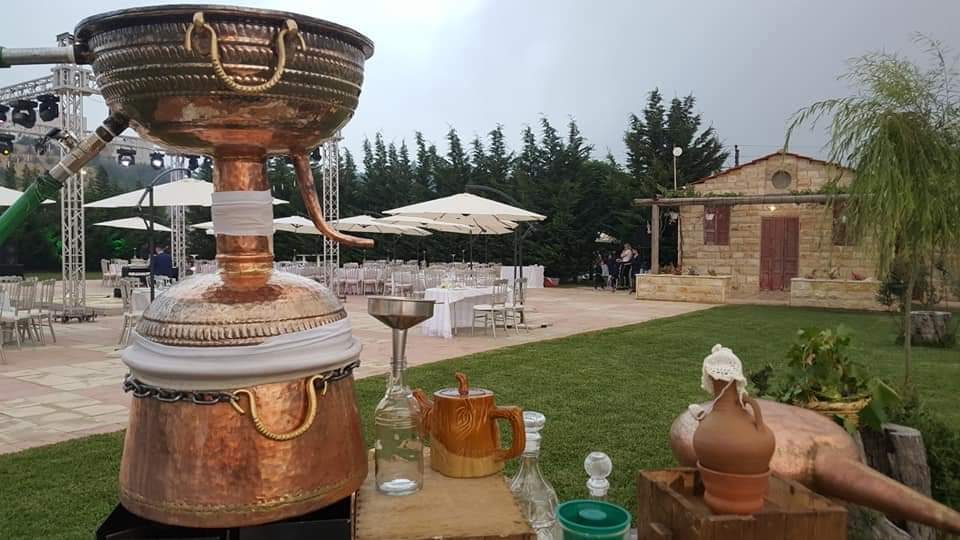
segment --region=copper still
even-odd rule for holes
[[[352,336],[344,308],[328,289],[310,279],[273,270],[272,213],[265,163],[269,156],[289,154],[297,173],[300,191],[314,223],[326,236],[349,246],[371,246],[373,242],[340,234],[323,221],[307,153],[347,123],[357,107],[365,62],[373,53],[372,42],[357,32],[332,23],[292,13],[220,6],[175,5],[132,9],[96,15],[81,22],[76,29],[76,61],[92,64],[101,93],[112,112],[127,116],[141,137],[187,154],[205,154],[214,157],[214,215],[219,272],[185,279],[152,302],[136,329],[133,344],[122,353],[131,371],[124,386],[134,394],[120,471],[120,499],[130,511],[160,522],[184,526],[231,527],[265,523],[321,508],[358,490],[368,471],[352,376],[361,348]]]
[[[771,401],[757,399],[765,424],[775,433],[776,449],[770,464],[771,470],[777,474],[798,481],[820,493],[879,510],[888,515],[936,527],[960,535],[960,513],[925,496],[887,477],[862,463],[856,444],[843,428],[824,416],[805,409]],[[684,412],[673,423],[670,434],[671,447],[678,461],[685,466],[695,466],[697,458],[692,441],[698,424],[692,413]],[[699,405],[708,412],[711,408],[710,402]]]

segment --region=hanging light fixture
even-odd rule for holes
[[[14,150],[13,142],[15,137],[11,134],[0,134],[0,155],[7,156],[11,154]]]
[[[35,108],[36,103],[28,100],[17,100],[11,104],[12,108],[11,121],[16,124],[28,129],[33,127],[36,124],[37,116]]]
[[[40,119],[45,122],[49,122],[57,118],[60,115],[59,106],[60,97],[50,94],[45,94],[37,97],[39,103],[38,107],[38,111]]]
[[[0,124],[4,124],[7,120],[7,114],[10,109],[11,108],[6,105],[0,104]]]
[[[117,160],[119,165],[123,167],[129,167],[135,164],[136,160],[136,151],[132,149],[126,148],[121,148],[117,150],[118,157]]]
[[[322,161],[322,154],[319,146],[310,152],[309,156],[311,161],[312,166],[315,168],[321,165]]]
[[[150,164],[153,169],[157,170],[161,170],[164,166],[164,154],[161,152],[154,152],[150,154]]]
[[[200,164],[199,156],[192,155],[188,157],[188,169],[193,172],[199,168]]]

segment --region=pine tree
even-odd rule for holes
[[[723,148],[713,128],[709,126],[698,134],[702,121],[701,116],[694,111],[695,99],[692,95],[672,100],[669,111],[664,108],[662,96],[657,88],[649,93],[642,119],[631,113],[624,139],[627,148],[627,168],[635,180],[636,196],[651,196],[656,193],[662,193],[673,189],[673,147],[683,148],[683,153],[677,160],[677,184],[680,188],[688,183],[718,172],[729,154]]]

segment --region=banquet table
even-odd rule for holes
[[[544,284],[544,267],[541,265],[527,265],[523,267],[523,277],[527,278],[527,288],[543,288]],[[501,279],[514,280],[514,266],[501,266]],[[519,269],[516,276],[519,277]]]
[[[142,287],[140,288],[135,288],[131,290],[131,307],[134,312],[144,312],[151,302],[150,297],[150,289],[147,287]],[[155,288],[155,297],[158,297],[165,292],[165,288]]]
[[[452,338],[454,329],[468,327],[472,324],[473,312],[473,306],[480,304],[489,303],[493,287],[465,287],[463,288],[429,288],[425,290],[424,295],[425,300],[435,300],[434,316],[420,324],[423,335]]]

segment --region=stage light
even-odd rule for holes
[[[13,152],[14,148],[13,143],[15,136],[11,134],[0,134],[0,155],[7,156]]]
[[[59,116],[59,105],[60,97],[50,94],[45,94],[37,97],[39,102],[38,111],[40,119],[45,122],[49,122],[55,119]]]
[[[118,157],[117,160],[119,165],[123,167],[129,167],[135,164],[136,160],[136,151],[132,149],[126,149],[122,148],[117,150]]]
[[[190,171],[194,171],[198,169],[200,165],[199,156],[193,155],[188,157],[188,168]]]
[[[160,152],[154,152],[150,154],[150,163],[152,167],[156,170],[161,170],[164,166],[164,154]]]
[[[4,124],[7,120],[7,114],[10,108],[6,105],[0,104],[0,124]]]
[[[312,150],[309,156],[312,162],[314,167],[319,166],[322,162],[322,155],[320,147],[316,147],[313,151]]]
[[[35,126],[37,117],[35,107],[37,103],[27,100],[17,100],[11,104],[13,110],[11,115],[11,119],[13,123],[29,129]]]

